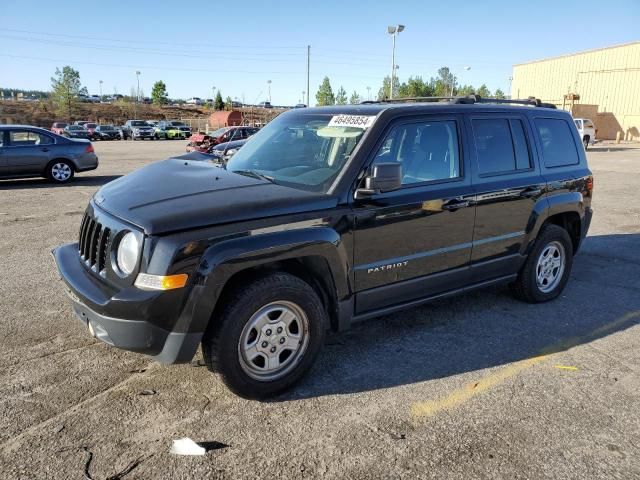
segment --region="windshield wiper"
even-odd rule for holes
[[[236,173],[242,175],[248,176],[259,179],[263,179],[275,184],[276,183],[273,177],[262,174],[254,170],[234,170],[231,172]]]

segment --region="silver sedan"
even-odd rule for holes
[[[70,181],[73,177],[75,172],[80,172],[97,169],[98,165],[98,158],[90,141],[86,140],[66,138],[38,127],[15,125],[0,125],[0,178],[14,178],[43,176],[57,183],[64,183]]]

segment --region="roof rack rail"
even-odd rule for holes
[[[426,102],[447,102],[455,104],[472,104],[481,103],[527,105],[538,107],[556,109],[556,105],[549,103],[544,103],[539,99],[532,97],[525,99],[507,99],[483,98],[478,95],[468,95],[465,96],[421,97],[411,97],[392,99],[384,99],[376,101],[364,101],[360,104],[396,103],[409,103],[413,102],[417,103]]]

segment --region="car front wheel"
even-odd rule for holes
[[[319,297],[311,286],[299,278],[287,273],[275,273],[253,281],[234,294],[225,303],[221,315],[212,318],[212,324],[203,341],[203,354],[206,365],[212,371],[220,373],[224,382],[232,391],[245,398],[264,398],[278,393],[294,385],[311,366],[323,344],[325,329],[325,311]]]
[[[559,226],[550,224],[544,226],[541,230],[529,256],[526,261],[515,282],[511,285],[512,291],[517,298],[532,303],[539,303],[554,299],[563,291],[570,276],[573,258],[573,245],[568,233],[565,229]]]

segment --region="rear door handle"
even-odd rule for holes
[[[49,151],[49,149],[45,147],[40,149],[42,150],[40,151],[47,152]]]
[[[468,207],[470,206],[470,202],[466,200],[454,200],[442,205],[442,209],[451,211],[459,209]]]

